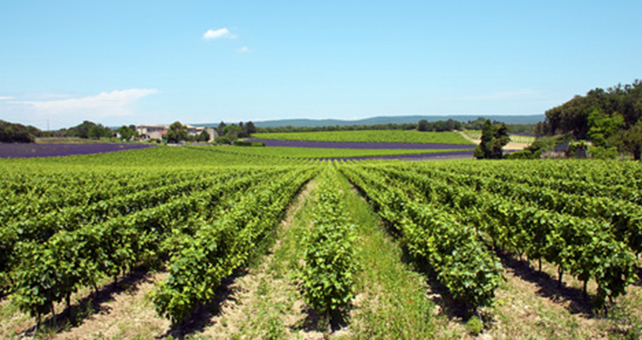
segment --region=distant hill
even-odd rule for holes
[[[289,119],[277,120],[253,121],[256,127],[281,127],[285,126],[302,127],[336,126],[363,125],[390,124],[388,123],[399,124],[416,123],[420,120],[424,119],[430,122],[435,121],[452,119],[456,121],[465,122],[474,120],[481,116],[485,118],[502,122],[509,124],[534,124],[545,119],[545,114],[540,114],[536,115],[515,116],[493,115],[484,116],[480,115],[423,116],[419,115],[411,116],[384,116],[355,120],[321,119],[322,120],[310,119]],[[207,124],[196,124],[194,125],[216,127],[221,123],[209,123]],[[226,122],[226,124],[233,123],[239,122]]]

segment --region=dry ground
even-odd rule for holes
[[[531,144],[525,143],[520,143],[510,142],[502,149],[505,151],[518,151],[522,150],[530,145]],[[473,139],[463,132],[459,131],[460,134],[465,138],[471,142],[472,142],[478,145],[481,141],[478,139]]]

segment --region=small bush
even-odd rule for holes
[[[215,137],[215,142],[218,144],[230,144],[231,142],[231,140],[227,137],[225,136]]]
[[[601,159],[605,160],[610,159],[614,159],[618,156],[618,152],[616,147],[606,148],[598,146],[591,146],[593,147],[589,147],[589,153],[593,159]]]
[[[522,151],[517,151],[512,153],[505,156],[506,159],[532,159],[534,158],[534,154],[531,151],[527,150],[520,150]]]
[[[234,140],[234,145],[237,146],[252,146],[252,143],[247,141],[237,140],[235,142]]]
[[[235,146],[243,146],[248,147],[246,146],[253,147],[264,147],[266,143],[262,142],[253,142],[237,140],[233,142]]]
[[[483,329],[483,322],[478,317],[474,316],[469,319],[470,320],[466,323],[466,327],[471,335],[477,335],[481,333]]]

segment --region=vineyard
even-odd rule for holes
[[[257,139],[290,140],[307,141],[347,142],[365,142],[388,143],[414,143],[437,144],[448,144],[471,145],[473,144],[455,132],[422,132],[415,130],[355,130],[353,131],[330,131],[308,132],[268,133],[256,133],[251,136]]]
[[[476,337],[509,338],[637,338],[642,336],[642,167],[639,163],[588,161],[459,161],[425,162],[377,161],[319,162],[302,156],[266,154],[230,149],[160,147],[107,154],[43,159],[10,159],[0,162],[2,204],[0,208],[0,338],[9,338],[283,338],[407,339]]]

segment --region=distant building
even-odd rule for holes
[[[141,138],[145,140],[149,140],[153,139],[160,140],[166,135],[168,129],[168,125],[141,125],[136,127],[136,130]]]
[[[568,141],[563,143],[556,145],[552,151],[546,152],[542,154],[546,158],[572,157],[579,158],[587,158],[587,150],[591,143],[587,143],[582,141],[574,143]]]
[[[145,140],[162,140],[166,136],[169,126],[167,125],[141,125],[136,127],[136,130],[141,138]],[[185,125],[187,128],[187,136],[196,136],[201,135],[202,131],[206,131],[210,137],[207,142],[212,142],[218,135],[217,131],[213,128],[205,127],[201,127],[189,125]]]
[[[200,135],[203,131],[205,131],[209,134],[210,138],[207,142],[213,142],[216,137],[218,137],[218,133],[214,128],[204,127],[199,127],[188,125],[184,125],[186,126],[188,130],[187,135],[190,136],[196,136]]]

